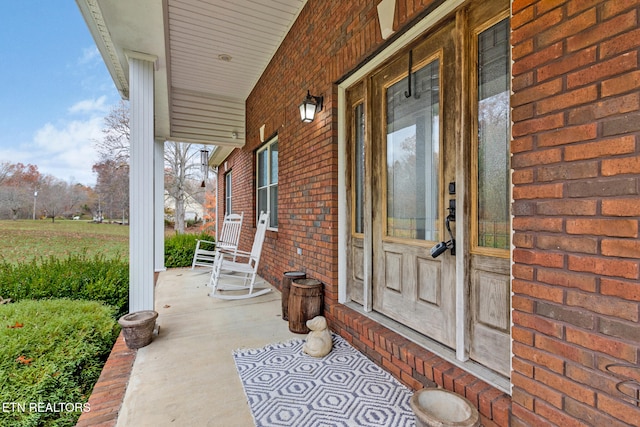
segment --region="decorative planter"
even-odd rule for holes
[[[137,349],[145,346],[152,342],[156,319],[158,316],[158,312],[151,310],[144,310],[146,311],[141,311],[130,313],[121,317],[118,322],[121,326],[126,345],[131,349]]]
[[[416,391],[410,399],[410,405],[415,415],[417,427],[476,427],[480,426],[480,418],[477,408],[467,399],[457,394],[444,389],[434,388],[427,388]]]

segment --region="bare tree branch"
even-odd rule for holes
[[[115,106],[105,118],[105,127],[102,131],[104,135],[103,139],[96,142],[96,148],[102,161],[107,160],[113,160],[117,163],[129,163],[130,138],[129,115],[129,107],[127,102],[121,100],[117,106]]]

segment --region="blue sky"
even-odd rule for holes
[[[91,169],[97,158],[94,141],[102,138],[105,117],[120,98],[84,21],[74,0],[0,0],[0,80],[2,87],[0,98],[0,162],[35,164],[42,174],[49,174],[68,182],[95,185],[95,177]]]

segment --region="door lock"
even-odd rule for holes
[[[436,258],[450,248],[451,254],[455,256],[455,240],[452,233],[450,225],[450,221],[455,221],[455,211],[456,199],[449,199],[449,207],[447,208],[449,212],[445,220],[446,228],[450,236],[450,240],[441,242],[432,247],[430,251],[432,257]],[[449,188],[451,193],[452,184],[450,184]],[[455,184],[453,183],[454,193],[455,191]]]

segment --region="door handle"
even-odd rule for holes
[[[455,255],[455,240],[450,226],[450,222],[455,220],[455,211],[456,199],[449,199],[449,206],[447,209],[449,212],[445,220],[446,228],[450,236],[450,240],[441,242],[432,247],[430,251],[432,257],[436,258],[446,251],[448,248],[451,252],[451,255]]]

